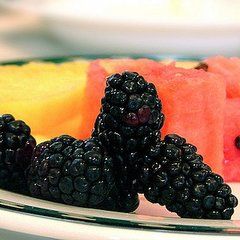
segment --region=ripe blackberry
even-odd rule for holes
[[[162,106],[157,94],[155,87],[152,83],[147,83],[143,77],[134,72],[124,72],[122,75],[118,74],[113,75],[107,79],[107,86],[105,90],[105,95],[102,101],[102,105],[101,112],[96,121],[93,135],[98,136],[101,141],[107,148],[109,152],[113,153],[129,155],[131,153],[143,153],[153,144],[154,144],[159,137],[159,131],[163,124],[164,116],[161,112]]]
[[[115,184],[115,180],[113,172],[113,159],[107,155],[97,139],[96,138],[92,138],[85,141],[77,140],[72,137],[64,135],[46,142],[39,144],[35,149],[30,167],[28,171],[28,184],[30,193],[32,196],[49,200],[83,207],[89,207],[110,210],[125,211],[124,206],[120,206],[118,203],[119,194]]]
[[[30,163],[33,150],[36,144],[35,140],[30,134],[30,129],[28,125],[24,122],[20,120],[16,120],[12,115],[8,114],[0,115],[0,187],[9,190],[22,193],[26,193],[27,188],[26,185],[26,181],[24,173],[25,170]]]
[[[135,173],[138,166],[142,164],[142,157],[157,140],[160,136],[160,130],[163,124],[164,116],[161,111],[162,107],[161,102],[158,98],[155,86],[151,83],[146,82],[144,78],[135,72],[125,72],[121,74],[115,74],[107,78],[107,85],[105,91],[105,95],[102,101],[102,106],[101,111],[96,121],[93,136],[97,136],[110,154],[114,158],[115,162],[114,166],[117,177],[119,190],[121,189],[123,200],[125,195],[129,198],[137,199],[137,192],[141,192],[140,186],[135,185],[136,181]]]
[[[203,159],[201,155],[197,154],[197,148],[191,144],[187,143],[185,139],[175,134],[165,136],[164,141],[157,143],[156,146],[151,149],[147,157],[150,161],[145,163],[139,173],[139,180],[144,186],[144,196],[151,202],[166,206],[169,211],[176,212],[180,217],[195,218],[218,219],[230,219],[238,202],[236,197],[231,194],[231,189],[228,185],[224,183],[222,177],[212,172],[210,167],[203,163]]]

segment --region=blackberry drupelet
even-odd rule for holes
[[[102,106],[101,111],[96,121],[93,136],[97,136],[110,154],[114,159],[115,172],[117,176],[118,184],[122,198],[120,201],[124,202],[127,198],[131,206],[131,203],[137,207],[137,192],[142,192],[141,186],[137,184],[135,172],[137,168],[142,165],[144,160],[143,157],[145,154],[158,140],[160,136],[160,130],[164,121],[164,116],[161,111],[162,107],[161,102],[158,98],[155,86],[151,83],[146,82],[144,78],[135,72],[125,72],[121,74],[115,74],[107,78],[107,85],[105,91],[105,95],[102,101]]]
[[[113,172],[113,163],[112,158],[107,155],[99,142],[95,137],[84,141],[75,139],[67,135],[63,135],[49,141],[39,144],[35,149],[30,167],[28,170],[28,183],[30,194],[35,197],[77,206],[95,208],[110,210],[122,211],[117,200],[119,194],[115,184],[115,180]]]
[[[16,120],[12,115],[8,114],[0,115],[0,187],[9,190],[21,193],[27,193],[27,188],[26,181],[24,173],[27,167],[30,163],[33,150],[36,144],[35,140],[30,134],[30,129],[28,125],[24,122],[20,120]]]
[[[187,143],[185,139],[175,134],[171,134],[166,136],[164,140],[156,144],[149,152],[147,156],[149,162],[146,161],[139,173],[139,180],[144,186],[144,195],[150,202],[157,203],[161,205],[165,205],[168,210],[177,213],[180,217],[193,218],[220,219],[230,219],[238,202],[237,198],[231,194],[231,189],[228,185],[224,183],[221,176],[212,172],[210,167],[203,163],[203,159],[201,155],[197,154],[197,148],[191,144]]]

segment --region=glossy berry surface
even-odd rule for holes
[[[185,139],[175,134],[171,134],[166,136],[164,140],[158,143],[151,150],[147,156],[150,160],[143,165],[139,172],[139,181],[144,187],[144,195],[150,202],[157,203],[161,205],[165,205],[168,210],[177,213],[180,217],[193,218],[218,219],[230,219],[238,202],[236,197],[231,192],[231,188],[225,183],[220,175],[213,173],[210,167],[204,163],[201,155],[197,154],[197,148],[191,144],[187,143]]]
[[[125,72],[121,74],[114,74],[107,79],[107,85],[105,89],[105,95],[102,101],[102,106],[101,111],[96,121],[93,136],[97,136],[110,154],[114,159],[114,166],[118,184],[118,188],[120,189],[123,203],[131,195],[133,199],[137,199],[137,193],[141,191],[140,187],[135,184],[136,175],[135,175],[137,167],[143,163],[143,157],[150,147],[156,143],[160,136],[160,130],[164,121],[164,116],[161,111],[162,107],[161,102],[158,98],[156,90],[154,85],[148,82],[136,72]]]
[[[39,144],[36,148],[33,155],[32,162],[28,171],[28,182],[29,190],[32,196],[58,202],[84,207],[96,208],[110,210],[125,211],[125,205],[119,205],[118,201],[119,195],[115,182],[115,177],[113,173],[113,161],[111,157],[105,153],[104,149],[96,138],[92,138],[85,141],[77,140],[67,135],[63,135],[49,141]]]
[[[24,172],[30,163],[33,150],[36,144],[35,140],[30,134],[30,127],[24,122],[20,120],[16,120],[12,115],[8,114],[0,115],[0,187],[5,189],[22,193],[27,193],[26,181]]]

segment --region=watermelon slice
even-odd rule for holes
[[[101,99],[104,95],[104,90],[106,83],[107,71],[106,73],[105,69],[100,66],[99,61],[100,60],[95,60],[90,63],[88,71],[88,75],[87,80],[85,92],[83,100],[82,109],[82,118],[83,126],[84,126],[81,130],[79,134],[80,135],[80,139],[85,139],[89,137],[91,135],[93,127],[94,127],[94,123],[99,112],[101,107]]]
[[[240,58],[232,57],[233,58],[228,58],[221,56],[215,56],[217,57],[212,57],[205,60],[205,61],[208,65],[208,72],[216,73],[221,75],[225,78],[226,82],[226,85],[227,97],[231,98],[236,97],[240,97]]]
[[[240,149],[237,148],[235,144],[235,138],[240,135],[240,98],[237,98],[233,99],[227,99],[226,104],[225,114],[224,133],[224,176],[226,181],[240,181]]]
[[[149,79],[156,85],[159,96],[162,100],[163,106],[163,111],[166,117],[165,124],[162,131],[163,135],[170,133],[176,133],[185,137],[190,142],[197,146],[200,154],[202,154],[206,163],[210,165],[215,172],[222,173],[223,145],[223,131],[225,99],[225,83],[223,78],[215,74],[208,73],[202,70],[188,69],[178,68],[173,65],[169,65],[162,68],[159,76]]]

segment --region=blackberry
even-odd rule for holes
[[[135,173],[137,168],[143,163],[144,159],[142,158],[148,150],[160,137],[160,130],[163,124],[164,116],[161,111],[162,107],[161,102],[158,98],[155,86],[151,83],[146,82],[144,78],[135,72],[125,72],[121,74],[115,74],[107,78],[107,85],[105,91],[105,95],[102,100],[102,106],[101,111],[96,121],[93,136],[97,136],[110,154],[114,159],[114,165],[118,183],[118,187],[121,191],[122,201],[125,201],[125,198],[130,199],[137,199],[137,192],[141,192],[141,186],[137,185]]]
[[[30,194],[35,197],[77,206],[120,211],[125,211],[125,205],[120,205],[118,202],[120,195],[116,186],[113,171],[113,159],[107,155],[97,138],[92,138],[84,141],[75,139],[67,135],[63,135],[49,141],[39,144],[35,149],[30,167],[28,170],[28,183]]]
[[[26,193],[27,191],[25,175],[24,174],[25,170],[30,163],[33,150],[36,144],[35,140],[30,134],[30,129],[28,125],[24,122],[20,120],[16,120],[11,114],[5,114],[0,116],[0,187],[9,190],[22,193]]]
[[[157,203],[161,205],[165,205],[168,210],[177,213],[180,217],[195,218],[218,219],[230,219],[238,202],[236,197],[231,192],[231,188],[225,183],[220,175],[213,173],[210,167],[204,163],[201,155],[197,154],[197,148],[191,144],[187,143],[185,139],[175,134],[171,134],[166,136],[164,140],[156,144],[155,147],[152,147],[147,156],[150,162],[145,162],[141,169],[139,171],[139,180],[144,187],[144,195],[150,202]]]

